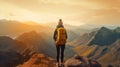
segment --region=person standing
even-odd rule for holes
[[[57,57],[56,55],[57,63],[55,63],[59,66],[60,65],[64,65],[64,55],[65,45],[67,41],[67,32],[63,25],[62,19],[61,20],[60,18],[57,26],[54,32],[54,34],[53,39],[54,39],[57,52]]]

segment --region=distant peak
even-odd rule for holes
[[[101,27],[100,31],[101,30],[111,30],[106,27]]]
[[[114,30],[118,30],[119,29],[120,31],[120,27],[118,27]]]
[[[27,37],[25,38],[30,37],[38,37],[40,35],[35,31],[29,31],[31,32],[26,32],[20,35],[17,39],[20,38],[24,38]]]
[[[118,28],[114,29],[115,30],[113,31],[120,32],[120,27],[116,27]]]
[[[32,21],[25,21],[27,22],[22,22],[29,25],[40,25],[36,22]]]
[[[100,33],[111,33],[113,31],[111,30],[106,27],[102,27],[97,31]]]
[[[7,36],[0,36],[0,39],[6,39],[13,40],[13,39]]]
[[[102,45],[100,46],[105,45],[109,45],[113,44],[116,40],[120,38],[120,34],[112,30],[105,27],[101,27],[101,29],[99,29],[99,30],[95,36],[95,38],[89,43],[91,44],[93,44]],[[119,31],[119,30],[118,29],[118,31]]]

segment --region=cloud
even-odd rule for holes
[[[120,0],[0,0],[0,2],[4,2],[8,4],[6,7],[6,4],[3,4],[4,8],[9,8],[9,4],[10,5],[12,4],[15,8],[16,6],[15,10],[19,11],[21,15],[15,14],[12,15],[17,15],[17,18],[19,15],[19,18],[26,13],[28,14],[32,14],[33,16],[33,14],[37,17],[38,16],[40,16],[38,17],[42,19],[42,21],[47,21],[45,20],[50,21],[55,20],[56,22],[56,19],[63,18],[64,21],[69,24],[71,23],[72,24],[76,23],[77,24],[82,24],[80,23],[89,24],[117,24],[115,25],[119,24],[120,10]],[[4,12],[4,11],[3,7],[0,7],[3,12],[1,12],[5,14],[5,12],[7,13],[6,14],[10,15],[10,13],[6,11]],[[15,11],[12,11],[10,12],[15,13]],[[29,16],[28,18],[30,18]],[[37,16],[36,15],[37,13]]]

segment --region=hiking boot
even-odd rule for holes
[[[64,63],[62,62],[61,61],[61,66],[64,67]]]
[[[61,66],[60,65],[57,61],[56,66],[57,67]]]

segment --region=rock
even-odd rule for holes
[[[23,64],[18,66],[19,67],[55,67],[55,63],[53,59],[44,55],[45,54],[34,54],[28,61]]]
[[[65,67],[101,67],[101,64],[100,64],[95,60],[88,59],[87,57],[79,56],[75,55],[77,56],[75,56],[72,58],[71,58],[65,62]]]
[[[106,67],[112,67],[114,66],[110,64]]]

